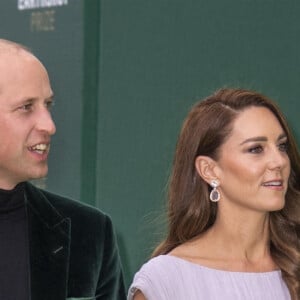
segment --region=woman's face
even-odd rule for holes
[[[285,196],[287,189],[290,172],[290,161],[286,151],[288,143],[286,135],[278,120],[272,112],[266,108],[262,107],[251,107],[240,113],[233,123],[233,129],[230,135],[224,144],[220,147],[220,155],[217,162],[216,173],[220,181],[219,191],[221,192],[221,206],[226,205],[262,212],[279,210],[285,205]]]

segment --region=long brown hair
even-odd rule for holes
[[[287,152],[291,163],[291,170],[286,197],[286,204],[282,210],[270,213],[270,250],[273,259],[282,271],[282,275],[289,289],[293,299],[300,299],[300,256],[299,247],[300,211],[300,158],[296,143],[284,117],[275,103],[266,97],[256,92],[240,89],[221,89],[202,101],[198,102],[191,110],[184,122],[177,144],[173,165],[173,170],[170,178],[168,198],[168,231],[166,239],[155,249],[153,256],[166,254],[179,245],[194,238],[205,231],[214,224],[218,209],[217,204],[209,200],[210,187],[197,173],[195,167],[195,160],[197,156],[202,155],[210,156],[211,158],[218,159],[220,146],[224,143],[232,129],[233,121],[241,111],[252,106],[266,107],[276,116],[287,136],[288,142]]]

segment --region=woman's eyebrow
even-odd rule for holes
[[[241,143],[239,144],[242,145],[249,142],[265,142],[269,139],[267,137],[263,136],[259,136],[255,137],[252,137],[245,140]],[[283,133],[278,136],[277,141],[284,139],[288,138],[287,137],[285,133]]]
[[[256,137],[252,137],[247,139],[240,143],[240,145],[242,145],[249,142],[264,142],[268,140],[267,137],[263,136],[258,136]]]

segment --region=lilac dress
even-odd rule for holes
[[[148,300],[231,300],[291,300],[290,295],[286,285],[281,276],[281,271],[274,271],[258,273],[244,272],[234,272],[218,270],[206,267],[169,255],[161,255],[152,259],[142,266],[139,272],[137,272],[128,293],[128,300],[132,300],[135,290],[140,289]]]

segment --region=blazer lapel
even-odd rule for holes
[[[39,190],[28,183],[25,195],[28,219],[29,244],[30,262],[31,300],[50,299],[65,300],[67,296],[67,278],[69,263],[70,237],[70,219],[62,217]]]

